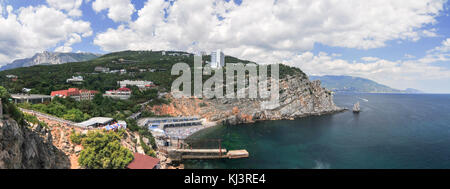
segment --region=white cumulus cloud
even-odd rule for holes
[[[63,43],[67,47],[73,44],[81,41],[80,38],[89,36],[93,33],[89,22],[78,20],[74,20],[64,13],[54,8],[45,6],[31,7],[33,6],[24,7],[14,11],[11,6],[8,6],[8,12],[5,16],[0,16],[0,25],[3,27],[0,31],[0,64],[8,63],[15,59],[29,57],[33,55],[37,52],[43,51],[54,47],[58,44]]]
[[[92,4],[93,9],[97,12],[100,12],[104,10],[107,10],[108,12],[107,16],[111,19],[116,22],[127,22],[131,20],[131,16],[135,11],[134,5],[131,2],[131,0],[95,0]]]
[[[285,64],[300,68],[306,73],[310,75],[348,75],[368,78],[395,88],[402,89],[412,87],[427,91],[428,92],[450,92],[447,88],[436,88],[436,86],[429,86],[437,81],[448,80],[450,79],[450,69],[432,64],[431,63],[446,61],[450,61],[450,54],[446,53],[436,53],[431,51],[422,58],[413,59],[413,56],[410,59],[393,61],[370,57],[362,58],[363,62],[357,61],[352,62],[334,57],[322,52],[317,54],[308,51],[291,57]]]
[[[345,0],[341,1],[325,0],[284,1],[264,0],[252,1],[244,0],[241,5],[237,5],[231,1],[227,2],[220,0],[190,0],[174,1],[173,5],[163,0],[151,0],[139,11],[137,20],[97,35],[94,43],[107,51],[112,51],[128,49],[145,49],[212,50],[218,48],[224,49],[228,54],[258,61],[275,62],[283,60],[285,55],[312,50],[317,42],[328,46],[366,49],[383,47],[389,40],[410,40],[415,41],[423,37],[434,36],[435,29],[423,29],[424,26],[436,23],[435,17],[439,15],[443,8],[444,0],[396,0],[359,1]],[[111,6],[106,3],[113,1],[97,0],[93,5],[95,10],[99,11]],[[123,14],[126,18],[114,20],[129,20],[129,14]],[[122,6],[123,11],[127,10],[127,6]]]
[[[442,46],[437,47],[432,51],[437,52],[450,52],[450,38],[448,38],[442,42],[441,45]]]
[[[219,48],[224,50],[226,54],[262,63],[272,63],[281,62],[299,67],[310,74],[330,74],[362,76],[396,87],[402,88],[416,79],[450,79],[450,70],[428,63],[446,60],[447,56],[443,54],[430,54],[420,59],[410,59],[406,61],[390,61],[375,57],[365,57],[360,60],[349,61],[340,59],[338,54],[310,53],[318,43],[328,46],[361,49],[383,48],[388,41],[416,41],[424,37],[437,37],[436,30],[433,26],[437,22],[435,18],[442,13],[446,0],[395,0],[360,1],[346,0],[339,1],[329,0],[305,0],[301,1],[289,0],[280,1],[274,0],[243,1],[239,6],[232,1],[226,2],[222,0],[182,0],[167,2],[163,0],[149,0],[138,12],[138,19],[96,35],[94,43],[106,51],[163,49],[168,50],[203,51],[211,51]],[[446,50],[445,41],[439,51]]]
[[[375,57],[362,57],[361,60],[363,60],[367,62],[371,62],[379,60],[379,58]]]
[[[81,5],[83,2],[83,0],[46,0],[49,5],[59,10],[63,10],[67,11],[70,16],[73,16],[78,17],[82,15],[82,11],[79,9]]]

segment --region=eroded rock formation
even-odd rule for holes
[[[322,87],[320,81],[310,81],[306,75],[297,75],[293,76],[288,76],[280,80],[280,106],[274,109],[268,110],[261,107],[262,99],[251,99],[247,98],[243,99],[197,99],[191,98],[175,99],[169,96],[171,103],[167,105],[149,107],[149,110],[158,115],[183,116],[200,116],[210,121],[221,122],[232,125],[244,123],[249,123],[260,120],[273,120],[292,119],[297,117],[301,117],[313,115],[320,115],[342,111],[343,109],[336,106],[333,101],[332,92]]]
[[[38,125],[30,126],[20,125],[15,121],[11,119],[0,121],[0,168],[5,169],[61,169],[70,168],[70,160],[62,151],[53,145],[53,138],[51,133],[47,128],[43,128]]]

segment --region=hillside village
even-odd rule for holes
[[[170,61],[185,61],[192,62],[192,54],[180,52],[168,52],[164,51],[156,52],[141,51],[137,52],[121,52],[119,56],[105,55],[110,58],[99,57],[100,60],[93,60],[92,62],[76,63],[91,68],[96,65],[91,71],[84,72],[80,71],[88,68],[80,68],[76,72],[70,67],[64,75],[73,75],[68,78],[59,77],[65,71],[59,71],[57,82],[46,88],[41,87],[46,82],[53,82],[54,80],[35,80],[36,76],[43,77],[47,74],[28,75],[30,69],[34,69],[41,73],[50,66],[38,66],[27,68],[25,72],[23,68],[7,71],[14,74],[1,75],[5,73],[0,73],[2,85],[6,86],[11,95],[9,100],[17,105],[25,114],[34,116],[49,125],[64,124],[80,129],[114,131],[127,128],[133,131],[139,131],[144,134],[148,145],[157,148],[153,135],[157,136],[157,144],[164,146],[168,137],[172,139],[183,139],[196,131],[216,124],[208,123],[197,117],[179,117],[175,119],[171,117],[160,117],[155,120],[142,119],[138,120],[141,116],[154,117],[151,112],[146,111],[145,105],[156,105],[168,103],[164,100],[168,90],[168,85],[159,79],[155,82],[148,80],[144,80],[149,74],[166,75],[170,67],[160,63]],[[224,65],[225,56],[220,50],[212,53],[212,60],[203,62],[217,68]],[[90,86],[93,78],[115,78],[116,87],[111,85],[98,88]],[[133,58],[116,58],[124,54],[149,57],[154,57],[151,61],[157,61],[152,67],[152,62],[144,62],[145,60]],[[116,106],[120,107],[113,111],[100,111],[100,113],[92,113],[93,109],[100,109],[111,108]],[[155,150],[142,150],[138,152],[156,157]],[[53,67],[78,66],[73,63],[65,65],[58,65]],[[86,104],[94,104],[85,108],[75,108]],[[180,134],[177,128],[182,128],[185,134]],[[157,155],[162,159],[166,159],[165,156]],[[147,129],[153,133],[141,131]],[[41,85],[34,82],[36,81],[41,81]],[[104,101],[108,101],[107,105],[103,105]],[[119,106],[123,103],[128,105]],[[53,75],[50,70],[49,75]],[[162,167],[167,167],[164,163]],[[80,152],[79,148],[76,152]]]
[[[134,153],[138,153],[160,159],[157,167],[166,168],[182,165],[182,158],[204,157],[206,151],[183,151],[184,148],[192,148],[193,143],[185,142],[189,136],[203,129],[220,124],[233,124],[250,123],[261,120],[269,120],[292,119],[303,116],[327,114],[343,110],[334,105],[331,92],[321,87],[319,81],[311,82],[301,70],[280,64],[281,107],[270,111],[262,110],[260,106],[261,101],[257,99],[174,99],[169,92],[173,81],[178,77],[170,74],[171,66],[179,62],[186,62],[192,69],[194,65],[194,55],[189,53],[170,51],[125,51],[105,55],[90,61],[57,65],[21,68],[0,72],[0,83],[11,95],[7,97],[9,102],[16,104],[25,115],[35,117],[29,119],[36,123],[42,122],[54,129],[66,124],[73,132],[66,129],[66,134],[59,135],[68,138],[63,148],[73,149],[77,146],[82,145],[75,150],[64,150],[69,155],[84,168],[123,168],[134,159],[124,148],[121,158],[124,163],[104,167],[85,157],[89,150],[99,149],[99,147],[91,146],[86,142],[105,135],[113,135],[108,142],[121,141],[123,136],[134,136],[132,140],[121,144]],[[250,62],[227,56],[222,51],[218,50],[208,55],[202,52],[203,60],[202,64],[217,68],[223,67],[225,63]],[[218,148],[207,153],[210,158],[245,158],[249,155],[245,150],[229,151],[221,148],[221,144],[213,143]],[[139,160],[156,162],[150,159],[139,156]],[[125,130],[128,134],[115,135],[107,133],[123,133]],[[203,81],[209,78],[205,75]]]

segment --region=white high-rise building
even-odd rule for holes
[[[211,53],[211,67],[214,68],[220,68],[225,66],[225,56],[223,52],[220,49],[216,51]]]

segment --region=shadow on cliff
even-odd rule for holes
[[[52,137],[50,131],[33,131],[29,128],[25,128],[29,134],[24,143],[22,147],[25,153],[23,157],[25,159],[24,164],[26,169],[30,168],[33,169],[69,169],[71,166],[70,159],[62,150],[57,148],[52,142]],[[44,133],[37,133],[42,132]]]
[[[0,122],[1,125],[0,130],[0,168],[7,169],[70,169],[70,159],[65,153],[53,145],[51,132],[47,129],[37,126],[31,127],[20,125],[15,121],[10,119]]]

